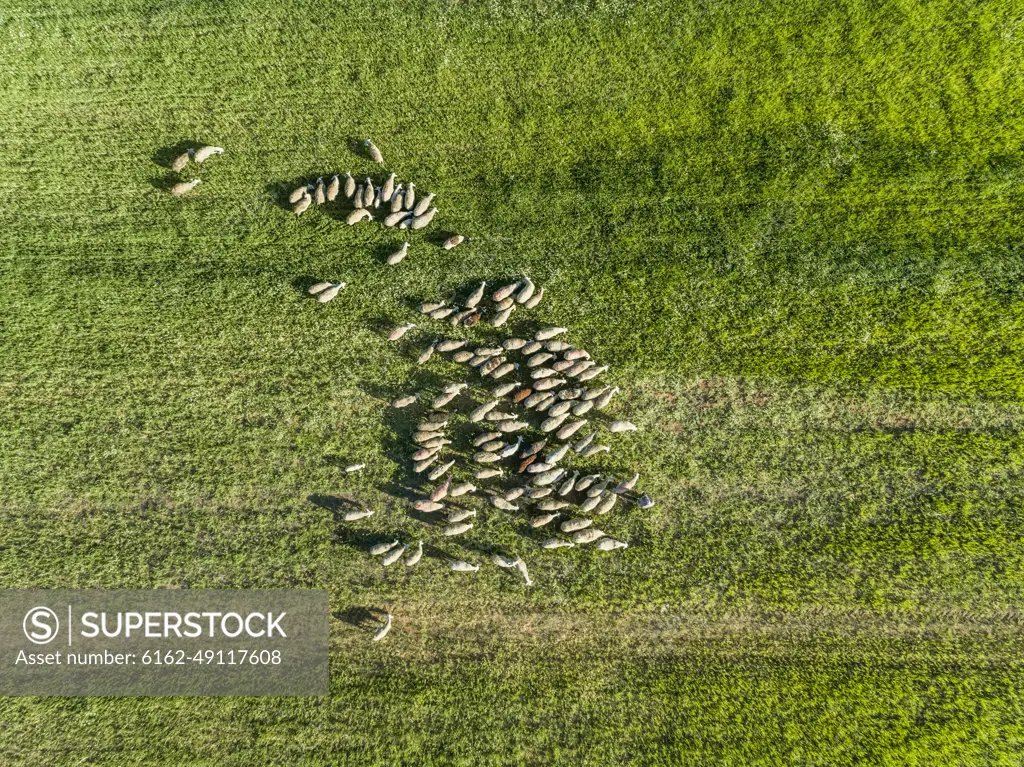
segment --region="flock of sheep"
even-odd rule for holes
[[[412,470],[421,483],[438,483],[412,504],[419,513],[445,515],[436,522],[443,537],[458,537],[473,529],[479,511],[463,504],[474,496],[485,500],[490,509],[502,513],[524,513],[530,528],[542,529],[556,522],[559,534],[538,544],[548,550],[591,544],[602,552],[626,548],[628,544],[595,527],[594,517],[610,514],[624,500],[645,509],[654,505],[648,495],[634,493],[639,473],[621,480],[559,465],[611,450],[609,445],[598,442],[599,426],[610,434],[637,430],[626,420],[601,420],[598,414],[609,405],[620,387],[595,385],[608,366],[598,366],[589,353],[560,338],[568,329],[548,326],[533,333],[531,338],[506,338],[499,344],[472,347],[466,339],[437,338],[419,353],[417,363],[424,366],[438,353],[476,370],[466,380],[446,384],[437,392],[414,392],[393,400],[393,408],[425,407],[412,437]],[[297,187],[288,197],[294,213],[299,216],[311,206],[346,200],[352,207],[347,224],[374,219],[373,211],[385,206],[385,226],[415,230],[425,228],[435,218],[434,193],[416,200],[415,183],[397,184],[394,172],[378,186],[369,177],[361,185],[348,173]],[[527,276],[498,288],[488,298],[486,281],[457,305],[442,300],[422,303],[419,310],[427,319],[469,329],[483,321],[496,329],[506,324],[515,311],[535,308],[545,295]],[[386,567],[401,561],[409,568],[421,563],[424,551],[422,539],[410,554],[411,544],[396,540],[373,545],[368,551]],[[203,146],[183,153],[170,165],[176,173],[224,152],[221,147]],[[491,550],[488,559],[498,567],[518,570],[528,586],[533,584],[522,557]],[[308,293],[322,303],[332,300],[347,283],[322,281],[310,287]],[[455,446],[447,427],[463,416],[474,431],[465,446]],[[449,570],[476,573],[481,565],[461,559],[448,559]],[[176,182],[169,190],[175,197],[188,193],[200,179]],[[395,327],[387,337],[397,342],[418,325],[411,322]],[[386,259],[391,266],[400,263],[409,252],[408,241]],[[373,515],[372,509],[346,511],[342,519],[352,522]],[[380,150],[369,140],[363,142],[372,160],[383,165]],[[372,640],[382,640],[391,629],[391,613]],[[455,234],[441,246],[449,250],[467,239]],[[362,470],[363,464],[346,467],[349,472]],[[488,482],[496,485],[485,489],[475,484]],[[468,465],[462,469],[456,467],[461,457]],[[520,432],[534,433],[528,442]],[[458,480],[456,471],[471,475]]]

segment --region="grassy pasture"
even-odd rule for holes
[[[1010,2],[502,3],[125,2],[10,3],[0,10],[0,579],[2,587],[327,587],[332,593],[332,696],[328,699],[8,699],[0,702],[0,761],[11,764],[438,764],[1009,765],[1021,762],[1024,409],[1021,108],[1024,17]],[[620,557],[582,550],[536,554],[513,518],[495,513],[468,540],[523,551],[537,588],[490,567],[467,581],[444,572],[435,556],[455,552],[407,514],[399,443],[405,422],[385,407],[391,397],[452,368],[412,365],[433,328],[388,345],[380,328],[412,318],[412,303],[526,273],[548,291],[532,322],[567,325],[626,391],[614,410],[643,426],[595,464],[610,472],[636,468],[659,505],[601,525],[633,543]],[[373,170],[355,143],[371,135],[397,174],[438,195],[438,226],[412,236],[412,255],[397,269],[380,262],[398,235],[313,210],[296,221],[280,204],[297,180],[350,169],[359,179]],[[205,166],[194,198],[168,198],[166,159],[196,140],[228,147]],[[394,533],[431,540],[428,561],[412,572],[384,572],[364,555],[367,543]],[[381,604],[393,608],[397,626],[385,643],[369,645],[360,616]],[[360,525],[341,525],[331,497],[351,497],[381,512]],[[327,307],[303,299],[302,288],[325,277],[351,284]],[[448,255],[433,244],[448,229],[474,238]],[[340,466],[365,460],[366,473],[344,478]]]

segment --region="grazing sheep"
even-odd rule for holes
[[[500,460],[500,457],[495,453],[484,451],[479,451],[473,454],[472,459],[474,462],[483,464],[496,462]]]
[[[469,342],[464,339],[447,339],[438,345],[438,351],[443,352],[448,352],[460,349]],[[431,312],[443,307],[443,303],[441,306],[436,306]],[[434,306],[426,304],[423,306]]]
[[[539,500],[545,498],[553,492],[553,488],[549,487],[530,487],[527,492],[526,497],[532,500]]]
[[[506,501],[500,496],[496,495],[491,497],[490,502],[496,508],[507,511],[518,511],[519,507]]]
[[[609,513],[617,503],[619,496],[613,493],[607,493],[596,508],[596,514],[601,515]]]
[[[596,548],[602,551],[610,551],[618,549],[623,549],[628,547],[628,543],[618,540],[606,537],[597,541],[595,545]]]
[[[510,296],[520,288],[521,283],[517,281],[514,283],[508,284],[500,288],[493,294],[492,299],[495,303],[499,302]]]
[[[529,525],[533,528],[539,528],[545,526],[550,523],[561,515],[561,513],[548,513],[535,517],[529,521]]]
[[[395,189],[395,181],[396,175],[395,173],[391,173],[382,186],[381,191],[381,198],[383,202],[390,202],[393,196]]]
[[[549,327],[536,332],[534,336],[535,341],[545,341],[551,339],[560,334],[566,332],[569,328],[561,327]]]
[[[395,548],[384,556],[382,560],[382,565],[387,567],[398,561],[405,553],[410,548],[409,544],[405,544],[404,546]]]
[[[503,568],[512,568],[516,566],[516,559],[511,559],[497,553],[492,553],[490,557],[491,561],[496,565]]]
[[[491,390],[491,395],[495,397],[503,397],[521,384],[516,381],[500,384]],[[515,402],[517,401],[514,396],[511,401]]]
[[[510,306],[510,307],[498,312],[491,321],[492,327],[500,327],[505,324],[511,315],[515,307]]]
[[[525,304],[531,299],[534,294],[536,289],[534,284],[529,277],[523,277],[522,286],[515,295],[515,301],[519,304]]]
[[[537,508],[542,511],[557,511],[566,507],[569,506],[569,502],[557,500],[552,498],[553,499],[546,499],[542,500],[537,504]],[[544,489],[550,492],[550,488],[542,488]]]
[[[588,488],[596,481],[600,478],[601,474],[593,474],[591,475],[586,475],[579,480],[576,486],[576,490],[579,492],[583,492]]]
[[[431,207],[424,213],[413,217],[408,227],[413,230],[418,230],[426,227],[433,219],[437,211],[437,207]]]
[[[345,197],[349,199],[353,198],[356,190],[356,186],[355,181],[350,172],[346,172],[343,184],[343,193]]]
[[[588,422],[585,420],[581,420],[566,424],[556,431],[556,437],[561,440],[568,440],[578,432]]]
[[[492,410],[500,404],[500,400],[496,399],[481,405],[474,409],[469,415],[469,420],[472,422],[479,422]]]
[[[523,421],[517,420],[507,420],[500,423],[497,428],[501,432],[507,434],[529,428],[529,424]]]
[[[547,352],[540,352],[529,357],[526,361],[526,366],[529,368],[535,368],[540,366],[554,358],[554,354]]]
[[[413,468],[414,473],[421,473],[433,464],[439,456],[436,454],[426,459],[414,463]]]
[[[528,341],[519,349],[524,356],[529,356],[543,349],[543,344],[536,341]]]
[[[533,583],[529,576],[525,562],[521,558],[517,557],[514,563],[517,570],[523,575],[526,586],[532,586]]]
[[[384,164],[384,160],[380,151],[372,141],[367,138],[363,143],[373,161],[379,164]]]
[[[413,211],[416,198],[415,191],[415,184],[411,181],[406,188],[404,199],[404,206],[407,211]]]
[[[478,512],[476,510],[462,509],[450,513],[446,521],[450,524],[455,524],[476,516]]]
[[[580,454],[590,446],[596,436],[596,432],[592,432],[583,438],[573,446],[573,450],[578,454]]]
[[[502,344],[503,348],[508,351],[520,350],[528,344],[527,340],[516,338],[508,338]],[[480,287],[482,288],[486,283],[485,283]]]
[[[559,529],[565,533],[570,533],[585,529],[589,527],[593,524],[593,520],[589,519],[572,519],[564,521],[560,524]]]
[[[365,189],[361,183],[356,189],[352,199],[352,204],[355,209],[361,209],[365,207],[363,202]]]
[[[214,155],[224,154],[224,148],[205,145],[194,151],[194,158],[197,163],[201,164]]]
[[[393,192],[390,202],[390,210],[392,214],[401,212],[405,216],[410,215],[409,212],[404,209],[404,186],[399,184]]]
[[[409,248],[409,242],[405,242],[398,250],[392,253],[387,257],[386,262],[389,265],[396,265],[402,261],[407,256]]]
[[[610,452],[610,446],[597,444],[598,445],[590,445],[578,453],[583,458],[589,458],[601,452]]]
[[[508,297],[500,301],[495,303],[494,308],[495,311],[500,312],[510,308],[514,306],[515,302],[513,297]]]
[[[561,460],[568,452],[571,446],[571,445],[567,443],[548,453],[544,459],[546,463],[554,464]]]
[[[363,207],[368,208],[372,206],[375,200],[375,188],[371,178],[367,177],[362,187],[363,191],[362,198]]]
[[[400,409],[411,405],[416,402],[418,398],[418,394],[412,394],[399,397],[392,401],[392,407]]]
[[[199,184],[201,183],[201,178],[186,182],[180,182],[173,185],[170,189],[170,194],[173,196],[181,196],[187,193],[193,189]]]
[[[451,487],[452,477],[449,476],[443,484],[431,491],[429,497],[431,502],[439,502],[447,496]]]
[[[373,220],[374,218],[370,211],[364,208],[358,208],[349,213],[346,219],[346,223],[351,226],[364,220]]]
[[[486,432],[479,435],[473,440],[472,445],[475,447],[481,447],[486,444],[495,440],[500,440],[501,434],[498,432]]]
[[[539,304],[543,297],[546,289],[543,287],[538,291],[528,300],[523,305],[524,308],[529,310],[535,308]]]
[[[377,629],[372,638],[372,641],[379,641],[385,638],[391,629],[392,623],[392,615],[388,612],[385,624],[381,627]]]
[[[586,494],[588,498],[598,496],[604,492],[611,481],[611,477],[599,483],[596,482],[586,489]]]
[[[449,560],[448,563],[450,569],[457,572],[475,572],[480,569],[478,565],[474,565],[468,562],[461,560]]]
[[[545,486],[550,485],[559,479],[566,473],[564,469],[556,468],[538,475],[532,482],[537,486]]]
[[[435,447],[433,448],[422,448],[414,452],[412,456],[414,461],[423,461],[438,453],[441,447]]]
[[[317,205],[323,205],[326,201],[326,188],[322,178],[318,178],[315,189],[314,200]]]
[[[422,499],[415,502],[414,507],[416,510],[424,512],[434,512],[439,511],[444,508],[444,504],[429,500],[422,500]]]
[[[486,287],[486,281],[483,281],[466,300],[465,305],[469,308],[475,308],[483,298]]]
[[[418,543],[418,547],[415,552],[407,557],[404,561],[405,566],[410,567],[414,566],[420,562],[423,554],[423,542],[421,539]]]
[[[635,473],[631,479],[621,481],[619,485],[614,488],[612,492],[619,495],[626,493],[634,488],[639,478],[639,473]]]
[[[366,465],[364,462],[359,464],[354,464],[346,466],[344,470],[347,473],[354,473],[362,471]]]
[[[466,532],[473,528],[473,523],[462,522],[461,523],[451,524],[443,528],[443,535],[449,537],[457,536]]]
[[[288,199],[289,203],[293,205],[306,196],[315,188],[309,184],[305,184],[298,187],[290,194]]]
[[[560,485],[557,492],[559,496],[563,497],[569,494],[574,489],[576,481],[580,473],[577,470],[570,479],[566,480],[562,485]]]
[[[591,543],[605,536],[604,532],[595,528],[588,528],[572,534],[571,539],[575,544],[584,544]]]
[[[556,549],[564,547],[573,547],[575,544],[571,542],[556,538],[552,538],[547,540],[540,544],[541,548],[548,549]]]
[[[621,420],[617,420],[608,423],[607,427],[610,432],[615,433],[630,432],[635,431],[639,428],[629,421]]]
[[[428,480],[433,481],[437,480],[451,469],[454,465],[456,461],[453,459],[431,470],[427,476]]]
[[[504,472],[501,468],[486,467],[475,471],[474,474],[474,478],[481,480],[491,478],[497,476],[503,476]]]
[[[607,406],[611,399],[621,388],[617,387],[606,387],[606,390],[594,399],[594,407],[599,410]]]
[[[190,148],[185,152],[178,156],[171,164],[172,171],[179,172],[184,169],[190,159],[191,159],[193,150]]]
[[[409,219],[409,214],[403,210],[396,213],[392,213],[384,218],[384,226],[391,228]]]
[[[525,449],[521,456],[526,457],[534,456],[540,452],[547,444],[548,440],[544,439],[533,443]]]
[[[395,547],[399,545],[400,541],[396,538],[392,543],[384,542],[373,545],[369,550],[369,554],[372,556],[379,556],[391,550]]]
[[[534,383],[533,388],[537,391],[544,392],[562,385],[566,383],[565,379],[555,377],[538,380]]]
[[[326,199],[330,202],[335,201],[340,191],[340,178],[335,174],[328,185],[326,192]]]
[[[342,517],[344,521],[357,521],[371,516],[375,513],[373,510],[361,509],[360,510],[356,510],[345,512]]]
[[[517,363],[504,363],[495,368],[490,374],[493,379],[499,379],[519,368]]]
[[[478,488],[470,482],[464,482],[452,487],[449,492],[449,496],[454,497],[458,497],[470,493],[475,492]]]
[[[581,416],[587,413],[595,406],[593,401],[580,401],[573,405],[572,406],[572,413],[576,416]]]
[[[389,333],[388,338],[389,341],[395,341],[399,340],[410,330],[417,326],[413,323],[406,323],[395,328]]]
[[[609,369],[609,366],[605,365],[600,367],[592,367],[578,374],[576,377],[578,381],[583,382],[591,380]]]
[[[429,361],[433,355],[436,345],[436,341],[424,349],[417,358],[417,364],[423,365]],[[434,404],[435,409],[442,407],[455,395],[452,395],[449,399],[440,404]]]

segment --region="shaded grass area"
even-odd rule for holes
[[[0,583],[6,587],[330,587],[335,608],[332,697],[326,700],[26,699],[0,702],[0,753],[8,763],[225,764],[422,763],[1013,764],[1020,760],[1021,432],[1021,22],[1010,4],[821,2],[407,4],[33,2],[4,8],[0,31]],[[511,332],[560,323],[613,369],[606,378],[626,388],[614,411],[642,425],[594,465],[619,476],[636,469],[659,504],[600,522],[633,545],[616,558],[581,550],[541,556],[519,518],[491,512],[460,546],[407,513],[406,418],[384,407],[398,393],[453,373],[439,361],[417,372],[410,361],[438,333],[424,328],[396,347],[382,340],[381,329],[412,318],[412,304],[527,273],[548,290],[544,304]],[[291,217],[281,200],[301,180],[350,169],[360,179],[373,169],[355,149],[371,135],[397,174],[438,195],[438,228],[411,235],[412,255],[396,270],[380,263],[400,237],[375,226],[346,227],[334,211]],[[526,554],[537,590],[493,568],[467,582],[440,569],[443,555],[478,556],[492,547]],[[228,148],[202,168],[195,198],[169,199],[167,160],[200,140]],[[414,572],[383,572],[364,555],[368,543],[396,535],[429,541],[427,560]],[[341,618],[348,609],[385,604],[401,616],[388,643],[375,647]],[[330,277],[351,286],[327,307],[303,299],[305,286]],[[697,634],[649,625],[648,614],[707,621]],[[344,498],[378,509],[366,524],[338,523]],[[434,246],[439,231],[463,231],[473,239],[448,255]],[[819,615],[807,631],[767,636],[762,627]],[[520,638],[546,619],[572,626],[534,640]],[[340,467],[366,461],[366,473],[345,478]],[[729,630],[736,611],[754,617]]]

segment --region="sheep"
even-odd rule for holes
[[[336,200],[340,190],[340,181],[338,175],[335,174],[328,185],[326,192],[326,197],[327,201],[332,202]]]
[[[491,497],[490,502],[496,508],[507,511],[518,511],[519,507],[504,500],[501,496],[496,495]]]
[[[362,471],[367,464],[363,463],[347,465],[344,470],[347,473],[356,473]]]
[[[557,492],[560,497],[563,497],[569,494],[574,488],[577,479],[580,473],[577,470],[572,477],[560,485]]]
[[[540,452],[547,444],[548,440],[544,439],[539,441],[534,442],[523,451],[522,456],[527,457],[534,456]]]
[[[413,468],[414,473],[421,473],[437,460],[438,456],[436,454],[426,459],[414,463]]]
[[[544,459],[546,463],[554,464],[563,458],[568,452],[571,446],[568,442],[552,451],[547,454]]]
[[[380,151],[370,139],[366,139],[363,143],[373,161],[378,164],[384,164],[384,160]]]
[[[515,308],[511,306],[501,311],[500,311],[492,318],[491,323],[493,327],[500,327],[505,324]]]
[[[571,540],[576,544],[584,544],[591,543],[605,536],[604,532],[595,528],[589,528],[576,532],[571,535]]]
[[[189,149],[177,157],[171,164],[171,170],[175,172],[179,172],[183,170],[192,156],[193,151],[190,147]]]
[[[539,330],[535,333],[534,338],[537,341],[545,341],[551,339],[560,334],[566,332],[569,328],[561,327],[550,327]]]
[[[566,533],[572,533],[589,527],[593,524],[593,520],[583,518],[585,519],[572,519],[562,522],[559,526],[560,531]]]
[[[433,481],[437,480],[451,469],[454,465],[456,461],[455,460],[451,460],[446,463],[440,465],[429,472],[427,476],[428,480]]]
[[[343,521],[355,521],[370,517],[375,513],[373,510],[363,509],[358,510],[353,510],[344,513],[342,517]]]
[[[499,379],[519,368],[517,363],[504,363],[495,368],[490,374],[493,379]]]
[[[565,474],[565,469],[557,468],[543,473],[537,476],[533,481],[534,484],[541,487],[551,485]]]
[[[398,561],[405,553],[410,548],[409,544],[405,544],[404,546],[395,548],[384,556],[382,560],[382,565],[387,567]]]
[[[525,562],[520,557],[516,557],[514,564],[517,570],[523,575],[526,586],[532,586],[533,583],[529,576]]]
[[[527,491],[527,488],[523,486],[516,486],[506,491],[502,497],[507,501],[511,502],[525,495]]]
[[[436,341],[424,349],[417,358],[417,364],[423,365],[429,361],[433,355],[436,345]],[[433,407],[438,408],[442,407],[455,395],[450,395],[449,398],[440,404],[434,404]]]
[[[443,352],[448,352],[457,350],[465,346],[469,342],[464,339],[447,339],[438,344],[438,351]],[[430,311],[436,311],[437,308],[442,308],[442,306],[437,306]]]
[[[536,289],[534,284],[529,277],[523,277],[522,286],[515,295],[515,301],[519,304],[526,304],[534,294]]]
[[[372,556],[379,556],[384,554],[391,550],[395,547],[399,545],[400,541],[396,538],[392,543],[384,542],[373,545],[369,550],[369,554]]]
[[[436,502],[432,500],[417,500],[414,505],[414,508],[419,511],[426,512],[433,512],[438,511],[444,508],[444,504]]]
[[[598,445],[590,445],[578,453],[583,458],[589,458],[601,452],[610,452],[610,446],[597,444]]]
[[[469,308],[475,308],[483,298],[486,287],[486,281],[483,281],[466,300],[465,305]]]
[[[457,572],[475,572],[481,568],[463,560],[449,560],[448,563],[450,569]]]
[[[415,184],[411,181],[407,187],[405,193],[403,205],[407,211],[413,211],[416,197],[415,192]]]
[[[372,641],[379,641],[385,638],[391,629],[392,623],[392,615],[388,612],[385,624],[381,627],[377,629],[372,638]]]
[[[548,513],[535,517],[528,522],[531,528],[539,528],[545,526],[560,516],[560,513]]]
[[[450,524],[443,528],[442,532],[444,536],[451,537],[459,535],[469,531],[469,530],[473,528],[473,523],[462,522],[460,523]]]
[[[619,496],[612,492],[605,494],[596,509],[596,514],[601,515],[609,513],[617,503]]]
[[[201,183],[201,178],[186,182],[180,182],[173,185],[170,189],[170,194],[173,196],[181,196],[187,193],[193,189],[199,184]]]
[[[500,288],[493,294],[492,299],[495,303],[497,303],[512,295],[517,290],[520,288],[521,284],[519,281],[514,283],[508,284]]]
[[[384,218],[384,226],[391,228],[408,220],[410,215],[404,211],[399,211],[399,212],[390,214]]]
[[[224,148],[205,145],[194,151],[194,158],[197,163],[201,164],[214,155],[224,154]]]
[[[556,388],[566,383],[565,379],[555,377],[542,379],[535,382],[533,388],[537,391],[541,392]]]
[[[405,558],[404,563],[406,567],[412,567],[419,563],[423,554],[423,542],[421,539],[418,543],[417,551]]]
[[[397,409],[403,408],[413,404],[418,400],[418,394],[412,394],[399,397],[392,401],[391,406]]]
[[[478,488],[470,482],[464,482],[452,487],[449,491],[449,496],[454,497],[458,497],[470,493],[475,492]]]
[[[535,368],[554,358],[554,355],[548,352],[540,352],[533,355],[526,360],[526,366],[529,368]]]
[[[600,367],[592,367],[584,371],[576,376],[578,381],[583,382],[591,380],[609,369],[609,366],[605,365]]]
[[[422,229],[429,225],[435,216],[437,211],[437,207],[431,207],[425,212],[419,215],[414,215],[408,227],[413,230],[417,230]]]
[[[501,384],[493,388],[490,393],[495,397],[501,397],[506,395],[514,389],[519,386],[519,382],[514,381]],[[513,402],[516,402],[515,398],[513,398]]]
[[[611,491],[614,493],[620,495],[632,490],[635,486],[640,476],[639,473],[635,473],[632,478],[623,481]]]
[[[573,415],[578,416],[584,415],[591,410],[595,406],[594,401],[581,401],[571,406]]]
[[[410,215],[409,211],[405,210],[403,205],[404,199],[404,186],[399,184],[395,189],[390,200],[390,211],[392,214],[401,213],[405,216]]]
[[[597,541],[595,545],[596,548],[602,551],[610,551],[618,549],[623,549],[628,547],[627,543],[622,541],[606,537]]]
[[[553,492],[553,488],[549,487],[530,487],[525,496],[532,500],[539,500],[548,496]]]
[[[520,420],[508,420],[500,423],[497,428],[501,432],[507,434],[522,430],[523,429],[529,428],[529,424]]]
[[[484,403],[473,410],[469,415],[469,420],[472,422],[479,422],[492,410],[500,404],[500,400],[496,399],[489,402]]]
[[[461,509],[450,513],[446,521],[450,524],[455,524],[476,516],[478,512],[475,510]]]
[[[545,499],[540,501],[537,505],[538,510],[545,511],[557,511],[567,507],[571,504],[565,501],[561,501],[554,499]],[[550,491],[552,488],[541,488]]]
[[[382,186],[381,191],[381,198],[383,202],[390,202],[393,196],[395,189],[395,181],[396,175],[395,173],[391,173]]]
[[[652,508],[654,504],[653,500],[647,495],[645,494],[637,500],[637,506],[642,509],[646,510]]]
[[[492,553],[490,558],[493,563],[499,567],[506,568],[512,568],[516,566],[516,559],[511,559],[497,553]]]
[[[607,427],[610,432],[615,433],[630,432],[635,431],[639,428],[629,421],[621,420],[617,420],[608,423]]]
[[[389,265],[396,265],[402,261],[407,256],[409,248],[409,242],[405,242],[398,250],[392,253],[387,257],[386,262]]]
[[[405,323],[405,324],[398,326],[391,330],[387,337],[389,341],[395,341],[399,340],[410,330],[417,326],[413,323]]]
[[[310,183],[301,185],[291,192],[288,199],[289,203],[294,205],[296,203],[305,196],[307,196],[314,188]]]
[[[547,418],[541,423],[540,427],[541,431],[546,433],[551,432],[560,427],[564,421],[568,418],[568,414],[564,414],[551,418]]]
[[[350,172],[346,172],[343,184],[343,193],[346,198],[350,199],[354,196],[356,189],[355,181]]]
[[[517,338],[509,338],[504,341],[502,345],[504,349],[509,351],[520,350],[527,345],[528,342],[523,339]]]
[[[488,467],[474,471],[474,478],[481,480],[484,479],[488,479],[497,476],[503,476],[504,472],[501,468],[496,468]]]
[[[495,311],[500,312],[510,308],[514,306],[515,302],[513,297],[509,296],[501,301],[495,303],[493,307]]]
[[[594,407],[599,410],[604,408],[609,403],[611,399],[621,388],[617,387],[607,387],[605,391],[594,399]]]
[[[318,177],[314,195],[314,200],[317,205],[323,205],[326,201],[326,189],[323,179]]]
[[[434,502],[438,502],[444,499],[448,494],[451,487],[452,477],[449,476],[443,484],[432,490],[429,496],[430,501]]]
[[[555,549],[565,547],[574,547],[574,543],[556,538],[552,538],[547,540],[540,544],[541,548],[548,549]]]
[[[545,289],[543,287],[538,291],[528,300],[523,305],[523,307],[528,310],[536,307],[544,297]]]
[[[596,432],[592,432],[573,445],[573,450],[578,454],[580,454],[590,446],[596,436]]]
[[[346,222],[350,227],[364,220],[374,220],[374,216],[366,208],[357,208],[350,213],[346,218]]]
[[[484,451],[479,451],[473,454],[472,459],[474,462],[483,464],[496,462],[500,460],[500,457],[495,453]]]

